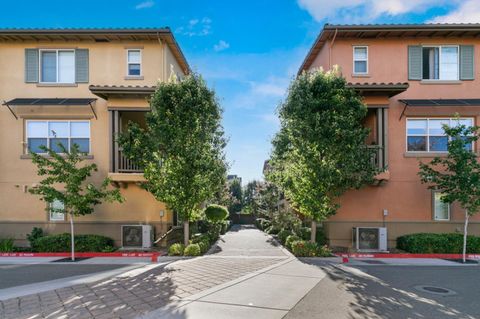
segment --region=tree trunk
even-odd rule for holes
[[[465,211],[465,215],[464,232],[463,250],[463,257],[462,255],[463,263],[467,262],[466,261],[466,255],[467,237],[467,231],[468,227],[469,217],[468,211]]]
[[[74,234],[74,228],[73,213],[70,213],[70,222],[71,240],[71,260],[74,261],[75,261],[75,251]]]
[[[312,220],[311,225],[311,237],[310,241],[313,243],[317,242],[316,241],[316,231],[317,225],[315,220]]]
[[[184,228],[183,226],[184,230],[184,244],[186,247],[189,243],[189,221],[187,220],[183,222]]]

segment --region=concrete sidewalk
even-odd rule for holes
[[[325,277],[325,272],[317,267],[305,264],[294,258],[289,258],[277,264],[242,277],[238,279],[177,301],[138,318],[193,318],[197,319],[210,318],[282,318],[290,310],[319,282]]]

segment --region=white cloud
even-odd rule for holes
[[[428,22],[437,23],[480,23],[480,1],[476,0],[468,0],[461,3],[458,8],[449,13],[445,15],[437,17]]]
[[[217,44],[213,45],[215,46],[213,47],[216,52],[222,51],[228,49],[230,46],[230,44],[223,40],[220,40]]]
[[[392,16],[399,15],[411,12],[421,12],[433,6],[439,6],[443,3],[446,3],[446,0],[345,0],[341,1],[323,0],[298,0],[299,6],[309,12],[313,16],[315,20],[320,21],[327,18],[337,18],[341,15],[346,21],[347,18],[364,19],[374,19],[384,14]]]
[[[185,26],[180,27],[176,29],[176,33],[186,35],[191,37],[196,36],[205,36],[210,34],[211,32],[211,25],[212,21],[209,17],[205,17],[201,19],[196,18],[189,20],[188,24]]]
[[[155,4],[155,2],[151,0],[146,0],[148,1],[144,1],[140,3],[135,6],[135,9],[144,9],[153,7]]]

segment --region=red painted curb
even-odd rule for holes
[[[121,252],[103,253],[81,252],[76,252],[75,255],[77,257],[151,257],[152,259],[165,254],[155,252]],[[18,253],[12,252],[14,253],[0,253],[0,257],[68,257],[72,254],[70,252],[50,253],[42,253],[20,252],[16,252]]]
[[[344,258],[414,258],[437,259],[459,259],[463,258],[463,254],[420,254],[398,253],[399,254],[379,253],[337,253],[336,256]],[[480,254],[467,254],[466,257],[468,259],[480,259]]]

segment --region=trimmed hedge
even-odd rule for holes
[[[207,220],[211,222],[216,223],[223,221],[229,216],[229,213],[226,207],[218,205],[213,204],[208,206],[205,210],[205,215]]]
[[[38,252],[67,252],[71,250],[71,236],[68,232],[63,234],[51,235],[40,237],[33,241],[32,250]],[[97,252],[110,251],[114,245],[114,240],[108,237],[97,235],[93,235],[75,235],[75,252]]]
[[[184,253],[185,247],[183,244],[179,243],[174,243],[176,244],[172,244],[169,248],[168,253],[169,256],[182,256]]]
[[[455,233],[440,234],[430,233],[415,233],[417,234],[412,234],[401,236],[397,238],[397,248],[410,253],[434,253],[457,254],[462,253],[463,247],[463,234]],[[467,253],[480,253],[480,237],[472,236],[467,236]]]
[[[199,245],[200,244],[189,244],[186,248],[185,246],[184,255],[187,256],[200,256],[201,254],[201,249]]]

